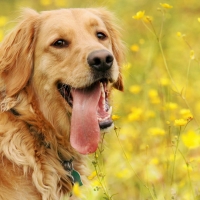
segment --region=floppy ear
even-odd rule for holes
[[[122,91],[123,91],[124,86],[123,85],[123,81],[121,73],[121,69],[123,61],[124,61],[125,53],[125,48],[123,43],[121,39],[120,29],[116,24],[116,20],[114,16],[108,11],[105,9],[101,8],[99,9],[92,9],[92,11],[100,17],[103,21],[106,26],[107,30],[108,30],[111,37],[112,47],[113,53],[115,57],[120,68],[120,73],[117,82],[115,82],[114,87],[119,90]]]
[[[7,98],[11,97],[16,94],[22,89],[24,88],[28,81],[30,77],[32,69],[33,61],[33,55],[35,43],[35,39],[36,25],[37,17],[39,14],[34,11],[35,10],[27,9],[24,12],[21,22],[16,26],[14,30],[9,33],[5,38],[0,45],[0,101],[6,97]]]

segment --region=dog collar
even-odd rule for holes
[[[78,183],[80,187],[81,186],[83,185],[81,178],[81,177],[78,171],[76,171],[73,167],[73,159],[71,159],[68,161],[66,160],[62,162],[62,165],[65,170],[70,173],[70,176],[69,177],[71,181],[72,185],[74,185],[74,183]]]
[[[71,160],[66,160],[62,161],[62,165],[65,170],[66,171],[71,175],[67,176],[70,178],[72,185],[74,185],[74,183],[78,183],[80,187],[81,186],[83,185],[81,178],[81,177],[78,171],[76,171],[73,167],[73,159],[69,159]],[[20,115],[15,109],[11,108],[10,111],[13,115],[17,116],[21,116]],[[50,148],[50,144],[49,143],[45,143],[45,146],[48,148]]]
[[[21,115],[13,108],[11,108],[10,111],[13,115],[17,116]]]

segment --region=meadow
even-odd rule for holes
[[[0,0],[0,42],[4,36],[15,24],[14,20],[19,14],[19,10],[23,7],[30,7],[39,11],[64,7],[106,7],[113,12],[119,19],[119,24],[122,28],[122,37],[127,48],[126,57],[123,67],[123,73],[125,92],[114,91],[111,99],[113,106],[113,119],[115,123],[114,130],[110,133],[105,133],[98,151],[94,154],[89,156],[88,163],[91,173],[88,177],[91,186],[81,187],[75,184],[73,194],[82,200],[180,200],[200,200],[200,77],[200,50],[199,46],[200,28],[200,2],[196,0],[157,1],[139,0],[110,0],[106,1],[78,0],[37,0],[33,1],[17,0]]]

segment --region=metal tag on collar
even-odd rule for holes
[[[73,182],[76,183],[78,183],[80,187],[81,186],[83,185],[80,174],[79,173],[79,172],[74,169],[73,166],[72,161],[73,161],[72,159],[68,161],[63,161],[63,166],[66,171],[70,172],[71,176],[72,179],[73,177]]]
[[[73,169],[71,173],[72,177],[74,178],[74,182],[79,184],[79,186],[82,186],[83,185],[80,174],[79,175],[79,171],[78,173],[77,171]]]

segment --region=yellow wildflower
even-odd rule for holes
[[[153,89],[149,90],[149,94],[148,92],[150,98],[154,98],[154,97],[158,96],[158,94],[157,90]]]
[[[145,20],[143,21],[147,23],[152,22],[153,18],[150,16],[146,16],[142,19]]]
[[[130,85],[129,91],[134,94],[136,94],[140,93],[142,89],[140,85],[132,85],[131,87]]]
[[[113,113],[112,118],[113,122],[114,121],[119,119],[120,117],[118,115],[114,115]]]
[[[157,90],[153,89],[150,89],[148,94],[151,102],[153,104],[159,104],[160,102],[160,98],[158,94]]]
[[[193,118],[193,116],[190,111],[189,109],[182,109],[181,108],[180,113],[183,119],[189,119]]]
[[[186,170],[193,171],[193,169],[191,165],[185,164],[184,163],[183,168]],[[187,199],[189,199],[188,197]]]
[[[178,119],[174,121],[174,125],[177,126],[183,126],[187,124],[189,122],[187,120],[183,119]]]
[[[94,179],[91,184],[93,187],[97,187],[100,188],[101,187],[101,183],[98,181],[100,180]]]
[[[174,7],[166,3],[160,3],[160,4],[163,8],[170,9]]]
[[[198,18],[199,23],[200,22],[200,18]]]
[[[80,197],[81,195],[80,187],[78,183],[75,183],[73,187],[73,193],[76,197]]]
[[[138,20],[143,18],[145,14],[145,11],[140,11],[136,13],[137,14],[131,17]]]
[[[51,4],[52,2],[52,0],[40,0],[41,5],[47,6]]]
[[[150,164],[157,165],[159,164],[159,159],[156,157],[155,157],[150,160]]]
[[[178,37],[182,37],[182,33],[181,32],[177,32],[176,34]]]
[[[97,175],[96,171],[94,171],[87,177],[89,180],[93,180],[96,176]]]
[[[162,129],[157,127],[153,127],[149,129],[148,132],[150,135],[165,135],[166,134],[165,130]]]
[[[189,148],[194,148],[199,147],[200,143],[200,135],[192,130],[189,130],[187,133],[183,134],[182,134],[181,138],[185,146]]]
[[[116,173],[116,178],[117,176],[120,180],[121,179],[125,178],[126,180],[126,178],[131,176],[131,171],[126,168],[124,169],[123,169],[119,171]]]
[[[143,118],[143,110],[141,108],[137,108],[133,107],[132,110],[132,111],[128,116],[128,120],[131,121],[141,121]]]
[[[99,156],[96,152],[95,154],[95,158],[98,158]]]
[[[168,78],[161,78],[160,81],[161,85],[164,86],[165,86],[169,85],[170,82]]]
[[[178,32],[175,34],[179,37],[183,37],[182,38],[186,36],[187,35],[180,33],[182,32]]]
[[[170,102],[166,104],[166,108],[169,110],[175,110],[179,107],[178,106],[177,104],[173,102]]]
[[[5,16],[0,16],[0,27],[5,26],[8,21],[8,18]]]
[[[174,154],[173,154],[169,152],[169,153],[168,157],[169,161],[173,161],[174,159]],[[178,155],[179,155],[179,154],[178,153]]]
[[[139,46],[135,44],[131,46],[131,51],[136,52],[140,51],[139,50]]]

